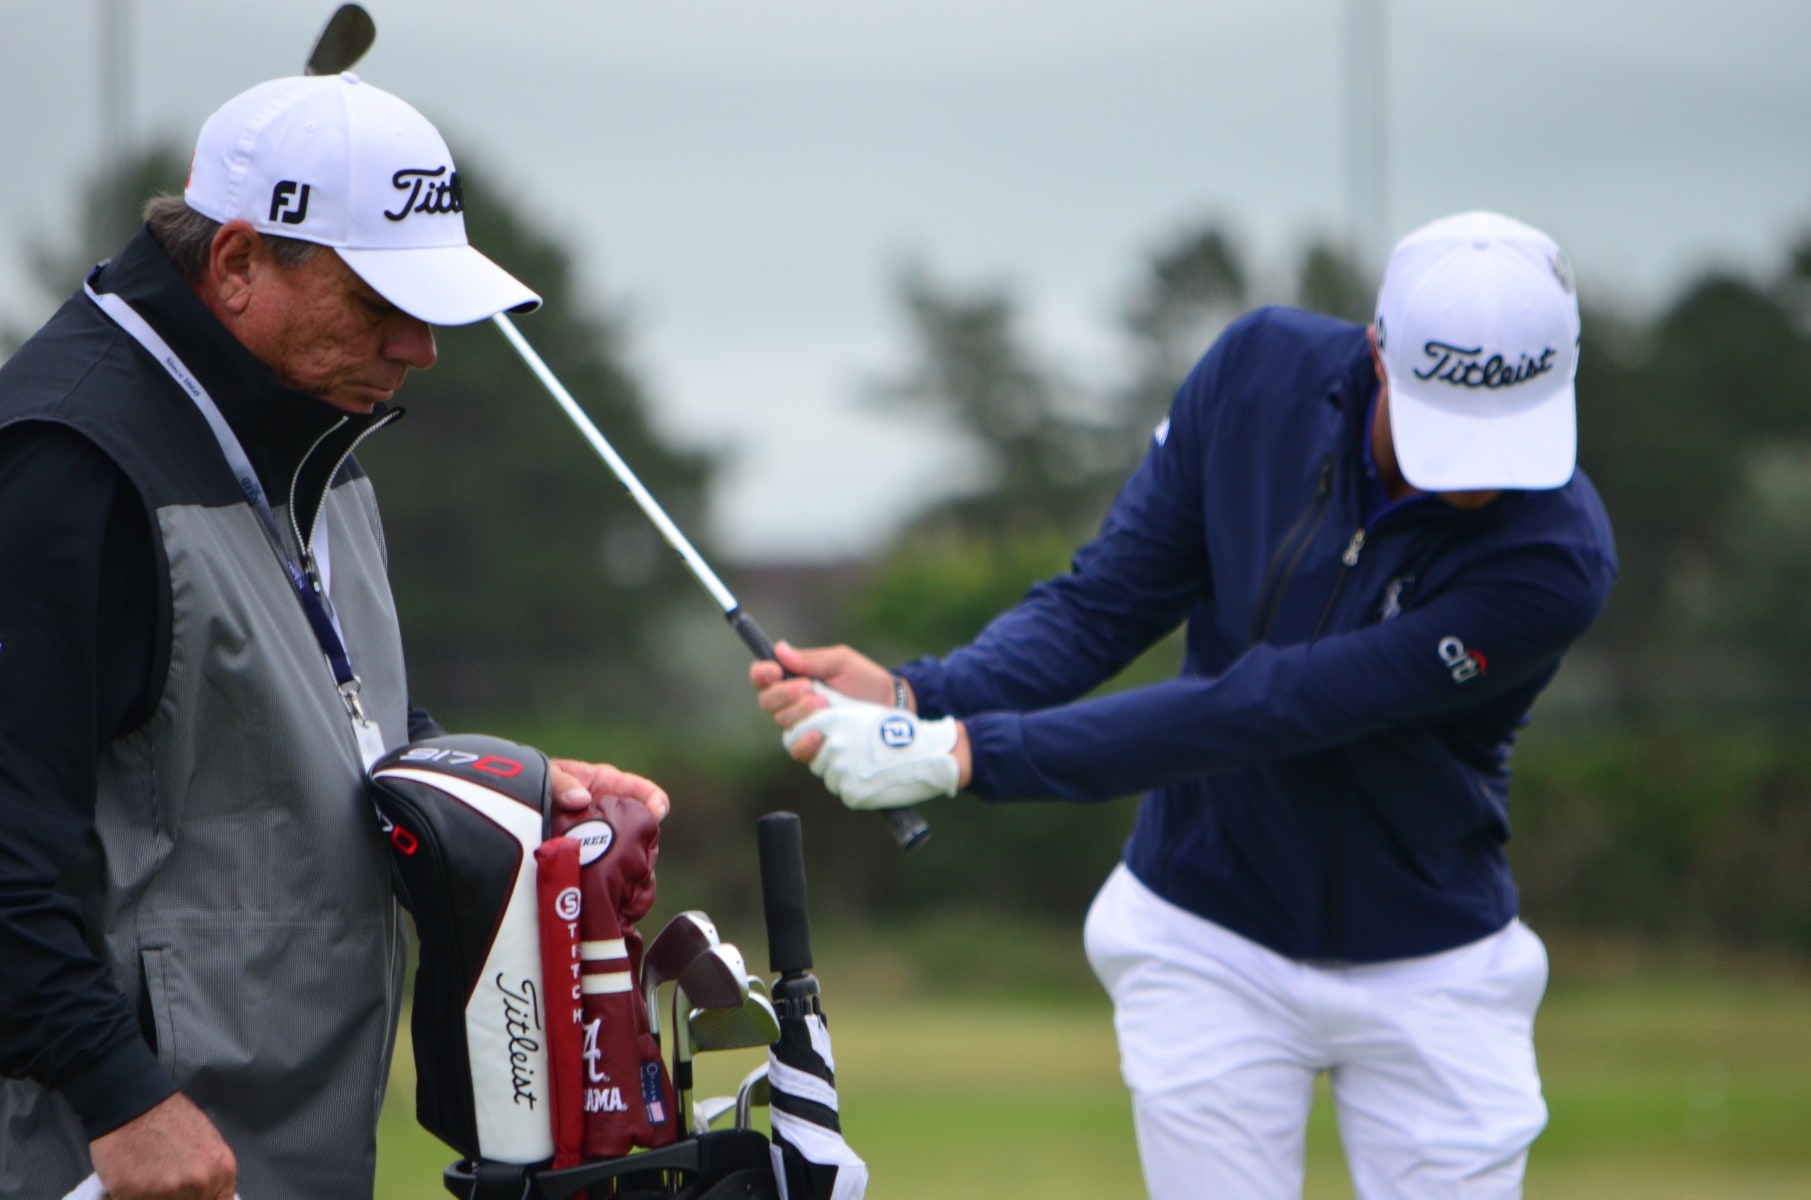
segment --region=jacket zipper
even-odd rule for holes
[[[320,587],[312,546],[334,480],[346,462],[366,438],[401,416],[400,411],[393,411],[361,431],[340,455],[327,475],[313,513],[307,537],[302,537],[296,501],[302,473],[313,454],[330,437],[347,423],[348,418],[342,416],[317,438],[300,460],[291,480],[289,492],[289,517],[291,530],[296,540],[303,566],[311,582]]]
[[[301,476],[308,462],[324,442],[347,423],[348,418],[342,416],[315,440],[299,461],[290,481],[288,514],[291,531],[296,538],[304,569],[311,584],[324,595],[325,591],[316,566],[312,545],[334,480],[360,444],[379,429],[401,416],[401,410],[389,413],[360,432],[340,455],[327,475],[311,519],[307,539],[302,538],[296,502]],[[386,1025],[393,1030],[400,1001],[396,988],[394,964],[400,930],[396,906],[391,904],[387,918],[390,924],[389,961],[385,965],[384,987]],[[380,1081],[375,1098],[381,1107],[383,1085]]]
[[[1259,612],[1255,615],[1248,645],[1261,644],[1269,634],[1288,582],[1306,550],[1313,541],[1326,514],[1331,499],[1335,458],[1329,453],[1320,462],[1313,500],[1285,537],[1272,559],[1272,571],[1260,596]]]
[[[1367,539],[1367,530],[1361,525],[1354,532],[1341,556],[1341,561],[1346,570],[1338,574],[1325,602],[1309,640],[1317,640],[1321,636],[1339,598],[1352,569],[1357,566]]]

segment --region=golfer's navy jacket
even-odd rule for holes
[[[1296,960],[1371,962],[1439,952],[1491,934],[1515,916],[1518,899],[1507,862],[1509,754],[1517,732],[1569,646],[1602,611],[1617,571],[1611,529],[1597,494],[1582,472],[1558,490],[1508,493],[1470,513],[1428,496],[1393,506],[1374,504],[1364,428],[1377,383],[1363,327],[1293,310],[1264,309],[1231,326],[1187,378],[1148,453],[1067,575],[1040,584],[964,649],[903,667],[925,715],[965,718],[974,755],[973,792],[986,798],[1097,801],[1148,789],[1124,855],[1131,871],[1163,898]],[[1078,700],[1184,621],[1186,658],[1176,680],[1112,695]]]

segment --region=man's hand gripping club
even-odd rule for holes
[[[868,810],[914,805],[937,796],[953,796],[969,779],[971,767],[966,729],[953,718],[923,721],[908,707],[894,707],[894,677],[880,665],[844,646],[799,651],[782,642],[776,646],[777,662],[757,662],[751,668],[750,679],[760,693],[759,703],[784,731],[782,743],[794,759],[807,764],[851,810]]]

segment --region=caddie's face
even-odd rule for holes
[[[315,396],[343,411],[361,415],[393,397],[411,368],[426,369],[436,361],[436,348],[431,326],[391,305],[361,279],[329,248],[321,247],[298,267],[284,267],[268,261],[256,272],[241,326],[235,331],[243,343],[290,388]]]

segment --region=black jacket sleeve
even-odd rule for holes
[[[156,575],[148,517],[133,487],[107,457],[78,435],[53,425],[22,425],[0,431],[0,965],[0,1073],[57,1090],[74,1106],[91,1138],[124,1124],[176,1090],[141,1031],[138,1013],[91,948],[80,907],[58,884],[92,837],[99,755],[106,742],[148,718],[156,633]]]

